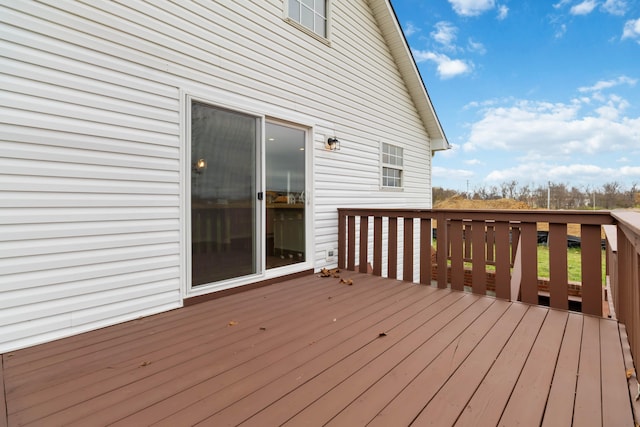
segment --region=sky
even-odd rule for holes
[[[627,189],[640,182],[640,0],[391,0],[439,119],[452,149],[445,152],[437,152],[433,160],[433,186],[463,191],[515,181],[520,185],[546,186],[548,182],[590,189],[601,188],[604,183],[617,182]]]

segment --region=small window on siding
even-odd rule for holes
[[[288,0],[288,6],[287,17],[318,35],[324,38],[327,38],[327,6],[328,0]]]
[[[386,143],[382,143],[382,187],[393,188],[403,188],[403,148]]]

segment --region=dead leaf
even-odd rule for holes
[[[338,269],[334,269],[330,270],[326,268],[322,268],[320,272],[320,273],[319,277],[328,277],[339,278],[340,276],[339,274],[340,270]]]
[[[352,286],[353,284],[353,280],[351,279],[342,279],[341,278],[340,283],[343,283],[349,286]]]
[[[627,368],[626,375],[627,379],[630,379],[634,374],[634,369],[632,368],[628,369]]]
[[[378,337],[385,337],[388,335],[384,332],[380,332]]]
[[[262,331],[266,331],[268,329],[265,327],[260,327],[259,329]]]
[[[138,366],[143,367],[148,366],[153,362],[149,361],[144,361]]]
[[[234,326],[238,324],[238,322],[233,320],[232,320],[228,322],[228,326]]]

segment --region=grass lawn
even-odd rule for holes
[[[567,248],[567,258],[568,280],[574,282],[581,282],[581,248]],[[549,267],[549,248],[544,245],[537,245],[538,271],[538,277],[545,278],[550,278]],[[602,251],[602,256],[601,260],[602,266],[602,284],[605,280],[606,251]],[[487,271],[495,271],[495,267],[491,265],[486,266]],[[465,266],[471,268],[472,264],[466,261]]]
[[[568,248],[567,255],[568,281],[581,282],[581,248]],[[548,246],[538,245],[538,276],[547,278],[550,276],[549,271],[549,251]],[[602,256],[601,260],[602,264],[602,280],[604,284],[605,276],[606,252],[602,250]]]

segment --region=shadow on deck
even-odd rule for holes
[[[329,425],[344,426],[465,425],[634,426],[626,369],[632,366],[626,335],[616,321],[607,319],[344,271],[341,277],[353,279],[353,286],[340,284],[337,278],[304,277],[2,355],[2,364],[8,425],[170,425]]]

